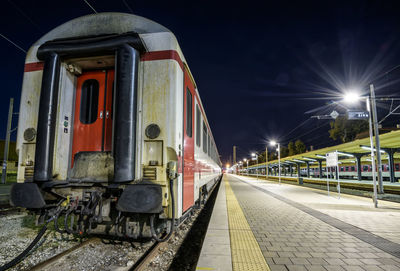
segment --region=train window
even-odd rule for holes
[[[349,167],[347,165],[345,168],[346,173],[347,172],[349,171]]]
[[[196,144],[199,148],[201,144],[201,115],[200,110],[198,105],[196,105]]]
[[[186,132],[187,136],[192,137],[192,99],[192,95],[188,87],[186,97],[187,98],[186,103],[187,108],[186,109]]]
[[[80,122],[84,124],[89,124],[94,123],[97,119],[98,108],[99,90],[99,82],[94,79],[87,79],[82,85],[81,91],[80,114]]]
[[[395,164],[395,169],[396,171],[400,171],[400,164]]]
[[[368,165],[364,165],[363,167],[363,171],[368,171]]]
[[[210,139],[210,134],[208,134],[208,154],[210,155],[211,148],[210,147],[211,144]]]
[[[353,172],[355,171],[355,167],[353,165],[351,168],[352,173]]]
[[[340,167],[340,171],[343,172],[344,171],[344,167]]]
[[[204,121],[203,122],[203,149],[204,153],[207,153],[207,146],[208,148],[207,141],[207,127]]]

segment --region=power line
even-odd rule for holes
[[[125,0],[122,0],[122,1],[124,4],[132,14],[133,12],[134,14],[133,10]]]
[[[330,124],[330,122],[327,122],[310,130],[305,133],[302,134],[296,137],[290,139],[292,140],[295,141],[293,140],[299,139],[304,136],[318,129],[327,125],[328,124]],[[288,141],[283,141],[286,142]],[[282,141],[281,143],[283,143]]]
[[[94,7],[89,4],[86,0],[82,0],[97,14],[98,13],[94,8]]]
[[[32,20],[24,11],[13,2],[10,0],[7,1],[21,14],[29,21],[30,21],[32,25],[34,25],[38,30],[42,31],[42,30],[39,25]]]
[[[23,49],[23,48],[19,46],[15,43],[2,34],[0,32],[0,36],[2,37],[9,42],[22,51],[23,51],[26,55],[27,51]]]
[[[303,122],[293,129],[291,131],[281,138],[282,139],[288,138],[286,137],[289,135],[296,130],[304,125],[312,119],[309,118],[307,119]]]

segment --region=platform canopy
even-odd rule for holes
[[[369,137],[360,139],[350,142],[342,144],[315,150],[304,153],[286,157],[281,158],[281,163],[287,161],[297,161],[312,162],[310,159],[320,160],[323,159],[325,164],[325,159],[321,157],[323,157],[328,153],[337,151],[342,153],[353,154],[364,154],[361,159],[362,163],[369,164],[371,159],[370,152],[370,138]],[[396,130],[383,134],[379,136],[381,149],[400,149],[400,130]],[[344,164],[353,164],[356,162],[354,157],[350,157],[339,153],[340,161]],[[395,152],[394,157],[395,161],[400,161],[400,152]],[[387,159],[388,155],[386,153],[382,153],[382,160],[384,164]],[[270,165],[278,164],[278,160],[275,160],[267,162]],[[364,146],[368,148],[362,148],[361,146]],[[375,136],[373,140],[375,142]]]

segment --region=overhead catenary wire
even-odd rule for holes
[[[291,140],[280,141],[282,147],[287,143],[290,141],[294,141],[312,132],[329,124],[331,123],[329,122],[327,122],[310,130],[300,135],[290,139]],[[263,149],[255,151],[253,152],[260,153],[265,152],[265,151],[264,147]],[[237,146],[237,150],[239,150],[243,151],[247,153],[251,153],[241,148]],[[291,131],[293,131],[299,127],[301,127],[307,120],[296,127],[296,128]],[[262,143],[254,143],[252,144],[259,145],[263,145],[266,143],[264,142]],[[287,137],[288,134],[281,138],[283,138]]]
[[[390,116],[393,115],[399,115],[400,113],[396,113],[396,112],[400,107],[400,105],[396,106],[393,110],[394,99],[391,99],[391,103],[389,111],[389,113],[381,119],[378,123],[379,124],[380,124]]]
[[[22,47],[18,45],[14,42],[2,34],[0,32],[0,36],[2,37],[10,43],[12,44],[20,50],[24,52],[26,55],[27,51],[22,48]]]
[[[39,30],[42,31],[41,27],[32,19],[18,6],[12,1],[10,0],[7,1],[23,16],[34,26]]]
[[[94,8],[87,0],[82,0],[97,14],[98,13]]]
[[[127,0],[122,0],[122,1],[127,8],[131,13],[134,13],[133,10],[126,1]]]
[[[287,136],[294,132],[296,130],[304,125],[312,119],[309,118],[307,119],[293,129],[288,133],[282,137],[280,138],[283,139],[287,138]]]
[[[328,124],[330,124],[330,122],[327,122],[310,130],[305,133],[302,134],[296,137],[291,139],[291,140],[295,140],[300,138],[318,129],[327,125]],[[287,142],[286,140],[285,142]]]

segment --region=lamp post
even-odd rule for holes
[[[247,176],[249,175],[248,172],[248,160],[246,158],[242,161],[247,162],[246,172]]]
[[[371,107],[372,110],[369,110],[371,116],[371,111],[372,111],[373,123],[373,125],[375,133],[375,142],[377,151],[376,152],[378,167],[378,180],[379,190],[378,188],[379,193],[384,193],[383,183],[382,170],[382,166],[380,149],[379,130],[377,117],[376,100],[375,96],[374,85],[370,83],[370,104],[372,108]],[[372,142],[371,144],[371,149],[372,147]]]
[[[378,207],[377,196],[376,177],[375,168],[376,170],[375,161],[375,155],[373,145],[373,139],[372,124],[372,120],[370,104],[370,99],[368,98],[366,99],[367,109],[369,113],[369,130],[371,149],[371,156],[373,183],[373,189],[374,197],[373,199],[374,203],[374,207],[377,208]],[[379,150],[376,151],[379,153]]]
[[[278,156],[278,172],[279,180],[279,184],[281,184],[281,172],[280,157],[280,143],[278,143],[275,141],[271,141],[270,144],[272,146],[277,146]]]
[[[265,154],[266,168],[266,179],[268,179],[269,172],[268,161],[268,150],[266,145]]]
[[[374,148],[373,143],[373,133],[371,107],[371,102],[372,98],[371,96],[367,96],[366,98],[365,96],[367,110],[369,114],[368,118],[369,120],[369,133],[371,148],[371,162],[372,166],[373,188],[373,192],[374,194],[373,199],[374,203],[374,207],[377,208],[378,205],[377,196],[376,171],[375,158]],[[354,92],[350,92],[345,95],[344,100],[345,102],[349,103],[353,103],[362,98]],[[373,93],[373,87],[371,84],[371,93]],[[376,133],[375,136],[379,138],[379,133]],[[376,108],[375,108],[374,112],[376,117]],[[376,149],[377,153],[381,151],[378,149]],[[373,104],[376,106],[375,103]],[[374,94],[373,97],[375,97]]]
[[[252,153],[251,156],[256,158],[256,163],[258,167],[258,154],[256,153]],[[256,173],[257,179],[258,181],[258,168],[256,168]]]

